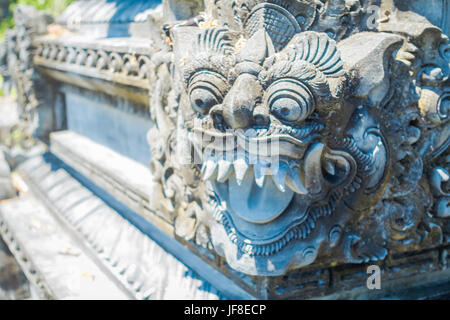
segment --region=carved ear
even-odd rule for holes
[[[271,39],[267,33],[264,29],[260,29],[249,39],[248,39],[240,53],[240,56],[243,61],[249,61],[254,62],[260,65],[263,63],[266,58],[275,54],[275,50]]]

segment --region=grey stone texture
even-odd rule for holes
[[[175,255],[180,245],[192,255],[182,254],[180,259],[213,285],[203,292],[194,289],[188,296],[218,298],[225,292],[227,297],[293,298],[370,296],[365,290],[365,268],[370,264],[379,264],[392,291],[385,290],[376,297],[388,296],[400,283],[410,283],[405,288],[446,281],[450,243],[449,204],[449,51],[449,1],[429,1],[426,7],[419,1],[385,0],[288,1],[280,0],[163,0],[161,6],[152,1],[76,1],[47,29],[50,19],[28,7],[17,7],[17,29],[7,32],[6,43],[0,47],[0,71],[18,91],[19,116],[33,135],[50,144],[51,164],[39,166],[50,177],[59,177],[48,168],[62,160],[83,184],[102,188],[92,196],[94,205],[105,191],[128,209],[111,213],[111,230],[129,229],[119,217],[130,208],[139,218],[133,222],[140,228],[149,221],[165,233],[150,235],[167,244]],[[119,263],[147,255],[149,248],[137,243],[135,256],[124,248],[136,238],[149,240],[147,236],[131,230],[128,239],[118,238],[109,244],[116,255],[112,264],[121,265],[134,284],[124,286],[136,297],[150,297],[132,286],[151,278]],[[29,166],[22,175],[35,181],[38,198],[54,207],[64,196],[62,188],[46,186]],[[87,222],[85,236],[94,247],[109,239]],[[84,213],[57,208],[67,214],[68,226],[83,222],[69,218]],[[149,285],[150,291],[160,298],[166,297],[161,285]],[[221,287],[214,275],[226,276],[231,280]],[[103,211],[85,216],[103,222]],[[163,252],[155,259],[170,260],[171,256]]]

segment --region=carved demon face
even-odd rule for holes
[[[261,275],[283,274],[289,268],[307,265],[315,261],[322,249],[335,247],[341,239],[345,225],[357,216],[347,213],[352,209],[361,210],[357,199],[364,198],[366,203],[368,194],[376,198],[376,192],[385,177],[385,166],[388,152],[378,126],[366,109],[348,107],[343,98],[348,81],[336,43],[323,33],[307,32],[295,34],[280,51],[274,47],[272,37],[263,27],[255,31],[248,40],[231,41],[227,29],[210,28],[200,31],[191,53],[184,59],[183,70],[186,98],[191,119],[186,121],[190,139],[201,162],[198,167],[202,179],[212,194],[210,201],[212,216],[209,226],[215,250],[225,257],[232,267],[248,274]]]

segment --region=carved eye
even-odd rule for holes
[[[308,88],[296,80],[291,80],[280,80],[271,85],[268,91],[268,100],[267,102],[272,113],[278,118],[283,121],[290,122],[300,122],[305,120],[314,110],[314,99]]]
[[[194,77],[189,86],[189,93],[190,103],[193,109],[198,112],[202,114],[207,114],[212,107],[216,105],[221,103],[223,99],[223,93],[227,87],[226,82],[218,75],[211,73],[200,73]]]
[[[190,102],[193,109],[202,114],[207,114],[210,109],[210,108],[219,103],[219,100],[217,96],[212,92],[206,88],[195,88],[195,89],[191,91],[190,98]]]

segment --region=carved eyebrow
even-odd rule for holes
[[[266,89],[273,83],[278,80],[285,79],[294,79],[303,83],[309,87],[315,96],[323,97],[331,94],[328,81],[325,75],[321,72],[312,64],[306,61],[300,60],[293,62],[293,63],[286,60],[281,60],[276,63],[266,72],[261,72],[259,78],[262,84]]]
[[[186,84],[188,85],[192,77],[198,72],[204,70],[208,70],[219,74],[226,78],[227,78],[230,70],[234,63],[232,54],[233,48],[228,32],[228,29],[224,28],[207,28],[197,34],[197,40],[194,44],[192,50],[192,56],[187,58],[187,62],[183,69],[183,76]]]
[[[217,56],[213,56],[203,53],[202,53],[189,60],[186,64],[183,69],[183,77],[186,85],[190,85],[189,84],[191,80],[197,73],[205,71],[209,71],[217,74],[226,79],[230,71],[232,64],[226,56],[222,55]]]

